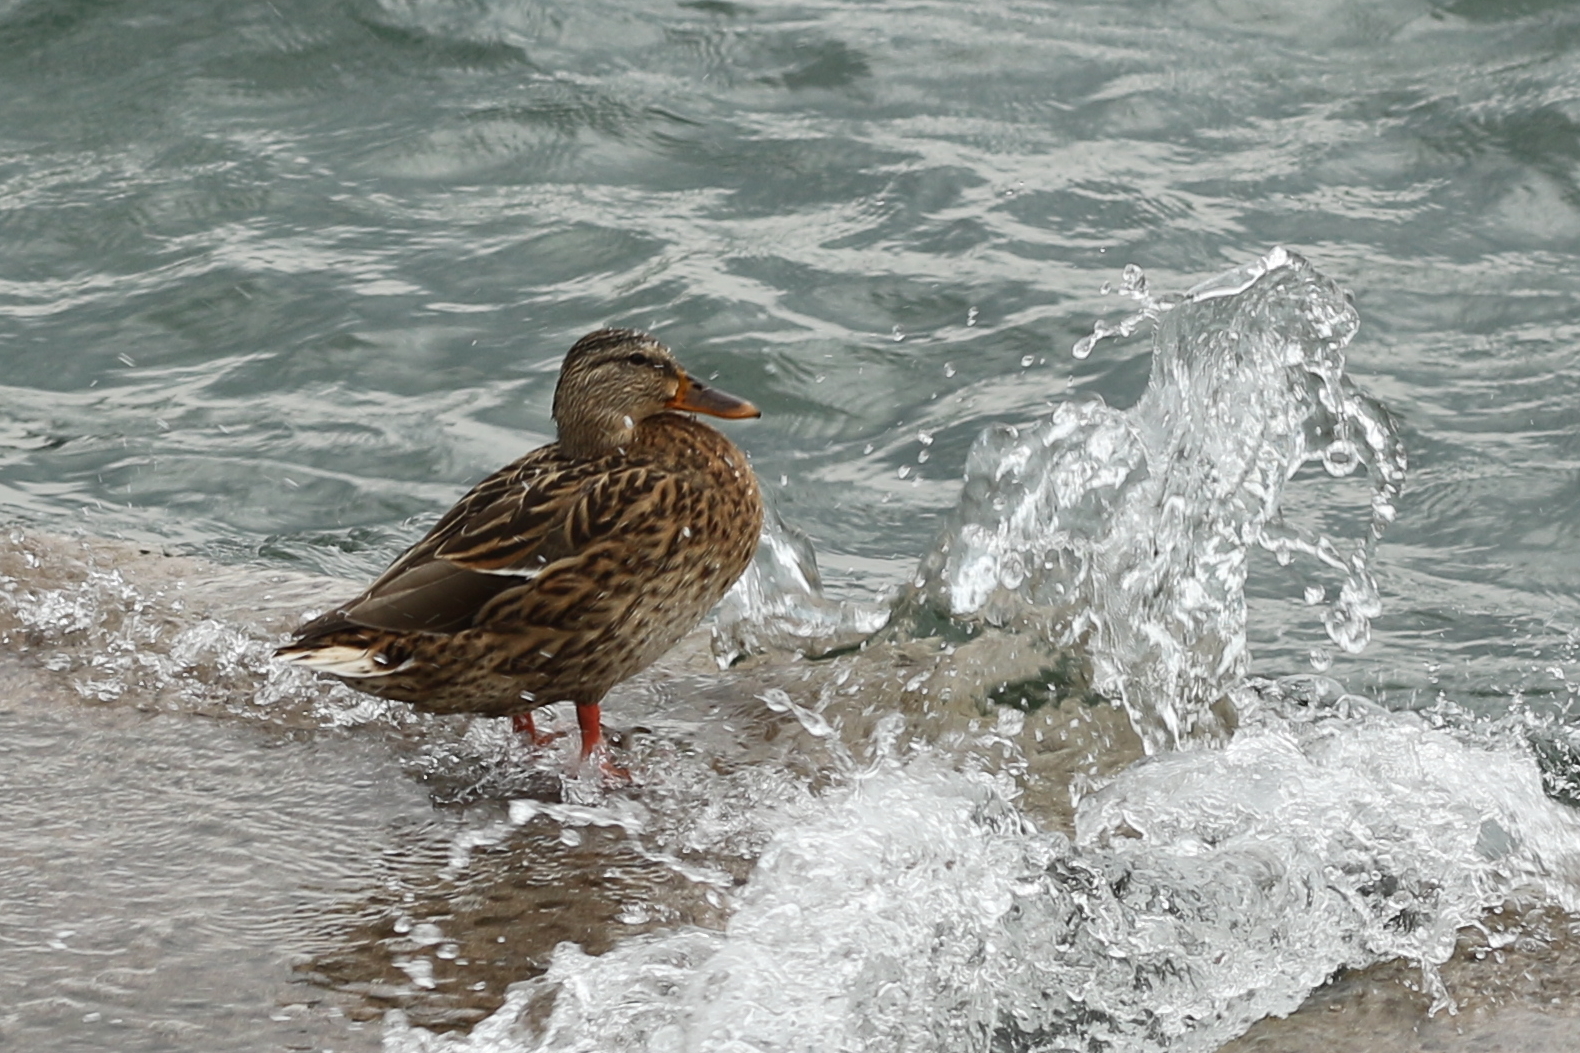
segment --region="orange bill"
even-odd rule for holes
[[[682,374],[679,390],[666,406],[671,409],[702,413],[729,419],[755,418],[761,415],[760,410],[750,402],[692,380],[689,376]]]

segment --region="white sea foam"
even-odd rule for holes
[[[389,1053],[671,1050],[1210,1050],[1268,1013],[1287,1013],[1337,969],[1400,956],[1420,961],[1443,1006],[1450,1004],[1432,968],[1452,952],[1456,931],[1514,895],[1580,904],[1580,825],[1569,810],[1545,798],[1536,766],[1524,749],[1470,742],[1349,696],[1339,705],[1310,709],[1266,684],[1245,707],[1253,716],[1225,747],[1150,757],[1080,804],[1075,840],[1039,830],[1004,777],[953,770],[945,756],[926,750],[886,759],[835,787],[790,822],[767,801],[747,806],[775,829],[724,933],[688,928],[633,938],[598,958],[562,943],[546,976],[512,987],[506,1006],[468,1037],[433,1035],[392,1014],[385,1039]]]

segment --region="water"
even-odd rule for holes
[[[1515,0],[994,4],[397,2],[106,5],[0,1],[0,637],[0,791],[9,861],[0,906],[0,1042],[30,1049],[525,1048],[1180,1049],[1275,1048],[1573,1048],[1575,798],[1580,794],[1576,298],[1576,17],[1569,5]],[[527,756],[494,724],[425,718],[274,667],[267,649],[295,619],[352,593],[479,476],[544,439],[557,356],[604,322],[654,328],[692,369],[761,405],[763,420],[734,425],[785,525],[717,624],[608,704],[641,784],[621,795],[564,778],[565,755]],[[1302,293],[1264,297],[1280,271]]]
[[[1376,542],[1395,517],[1407,459],[1390,415],[1344,377],[1343,356],[1359,321],[1342,290],[1280,247],[1258,261],[1197,286],[1178,302],[1153,301],[1139,267],[1126,270],[1127,285],[1158,329],[1151,382],[1129,411],[1115,411],[1101,401],[1062,404],[1026,438],[1013,424],[987,429],[972,449],[960,502],[916,581],[924,602],[955,619],[1011,620],[1022,605],[1051,622],[1050,642],[1060,651],[1085,650],[1095,665],[1094,689],[1125,706],[1151,750],[1182,745],[1212,703],[1245,673],[1245,589],[1250,544],[1261,544],[1287,565],[1296,551],[1310,554],[1345,576],[1322,620],[1333,643],[1350,653],[1362,652],[1381,608],[1371,567]],[[1346,557],[1330,538],[1287,525],[1279,509],[1284,486],[1308,460],[1320,460],[1334,477],[1368,464],[1372,478],[1371,523],[1365,542]],[[1096,339],[1087,337],[1074,348],[1078,357],[1089,355]],[[1112,329],[1133,330],[1133,318]]]

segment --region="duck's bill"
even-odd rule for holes
[[[752,403],[695,381],[688,376],[682,378],[680,389],[666,405],[670,409],[702,413],[729,419],[757,418],[761,415],[760,410]]]

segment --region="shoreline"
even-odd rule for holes
[[[80,726],[85,742],[136,741],[117,769],[103,772],[103,794],[153,802],[181,777],[182,744],[166,757],[161,739],[199,737],[213,750],[296,760],[258,782],[258,769],[216,778],[190,814],[165,821],[150,807],[148,835],[156,842],[211,810],[248,815],[269,781],[295,777],[297,796],[346,800],[305,814],[291,828],[363,876],[319,907],[250,921],[303,948],[243,975],[277,993],[252,1009],[252,1025],[359,1049],[352,1025],[400,1007],[412,1022],[446,1029],[469,1026],[502,1004],[507,986],[542,972],[556,943],[567,938],[594,952],[644,932],[689,925],[722,931],[731,910],[640,850],[641,836],[618,828],[509,821],[511,795],[532,783],[464,786],[514,747],[479,721],[416,717],[398,704],[380,703],[349,719],[362,697],[307,677],[285,684],[259,659],[316,598],[343,588],[333,581],[157,554],[129,543],[12,532],[0,556],[0,671],[13,685],[7,718],[58,747]],[[1580,1009],[1561,993],[1580,989],[1580,923],[1553,907],[1483,920],[1514,932],[1497,950],[1471,928],[1441,972],[1461,1011],[1428,1017],[1418,969],[1396,960],[1342,976],[1315,990],[1289,1018],[1263,1018],[1224,1051],[1329,1049],[1364,1041],[1367,1049],[1477,1049],[1495,1033],[1508,1050],[1569,1049]],[[771,713],[753,699],[776,686],[805,701],[831,665],[758,657],[720,674],[699,631],[651,670],[612,695],[615,723],[644,742],[644,724],[656,724],[659,739],[733,711],[732,741],[699,739],[745,772],[753,765],[783,766],[815,778],[821,742],[793,713]],[[1088,739],[1049,754],[1033,777],[1045,794],[1075,770],[1079,753],[1108,749],[1111,770],[1131,764],[1138,754],[1103,713],[1091,713]],[[11,835],[51,878],[47,894],[82,903],[99,896],[92,871],[49,871],[49,838],[21,833]],[[455,951],[427,976],[412,971],[413,931],[426,923],[452,932]],[[749,881],[756,859],[750,848],[696,857],[695,864],[724,872],[737,891]],[[151,1016],[179,991],[129,983],[120,997]],[[577,900],[572,914],[556,890],[577,881],[615,891]],[[494,829],[459,871],[453,858],[458,837]],[[482,960],[496,933],[509,937],[510,953],[485,969],[456,964]],[[908,673],[918,658],[901,648],[882,657]],[[1037,711],[1026,724],[1063,725],[1069,713]],[[259,845],[260,860],[293,852],[288,836],[285,843]],[[368,816],[344,811],[351,800],[384,802]],[[338,946],[324,946],[327,915],[338,915]],[[868,720],[906,700],[879,694]],[[334,848],[347,829],[360,829],[361,847]],[[555,881],[521,880],[546,865],[554,867]],[[155,976],[171,966],[156,954],[142,966]],[[91,780],[73,806],[90,815]],[[227,900],[222,910],[244,918],[248,904]],[[95,961],[77,983],[93,993]],[[628,910],[633,896],[648,905],[639,921]],[[347,779],[348,757],[371,773]],[[1062,809],[1047,805],[1040,812],[1058,827]],[[91,685],[121,675],[119,692]],[[211,1049],[212,1027],[191,1031]],[[42,1020],[9,1027],[22,1036]]]

